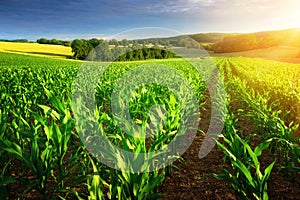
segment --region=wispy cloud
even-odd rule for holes
[[[224,0],[167,0],[163,1],[159,0],[145,1],[147,0],[137,1],[121,0],[117,2],[113,1],[112,1],[106,4],[115,9],[121,9],[126,12],[130,13],[134,12],[135,13],[150,13],[155,14],[162,13],[167,14],[178,13],[182,13],[198,11],[205,8],[217,5],[220,2]]]

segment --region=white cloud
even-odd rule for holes
[[[115,34],[108,38],[108,39],[112,39],[113,38],[118,40],[127,39],[131,40],[132,39],[141,39],[154,38],[165,37],[169,37],[181,35],[183,34],[179,32],[171,29],[169,29],[158,27],[145,27],[143,28],[138,28],[127,30],[123,32]]]
[[[164,2],[159,1],[153,4],[146,6],[146,11],[154,13],[179,13],[196,12],[202,9],[206,9],[208,7],[212,7],[223,1],[224,0],[178,0],[174,1],[162,1]]]

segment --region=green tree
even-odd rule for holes
[[[112,52],[109,47],[109,45],[107,41],[105,41],[101,42],[95,49],[96,55],[96,60],[101,61],[111,61],[113,58]]]
[[[138,60],[144,60],[143,50],[141,49],[137,49],[135,52],[135,59]]]
[[[129,45],[129,41],[126,39],[124,39],[120,41],[120,45],[121,45],[125,47]]]
[[[93,38],[89,40],[88,41],[94,49],[95,48],[99,45],[99,44],[103,42],[103,40],[100,40],[96,38]]]
[[[42,44],[48,44],[49,43],[47,39],[45,38],[41,38],[37,40],[37,43]]]
[[[65,46],[71,46],[71,42],[69,41],[64,41],[63,44]]]
[[[112,39],[108,42],[109,44],[110,45],[118,46],[119,44],[119,43],[116,39]]]
[[[88,41],[81,39],[74,39],[71,44],[72,52],[74,53],[73,57],[76,59],[84,60],[88,55],[89,53],[93,48],[88,42]]]

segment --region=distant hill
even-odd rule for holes
[[[300,29],[286,29],[288,30],[271,31],[267,31],[254,33],[258,39],[264,40],[268,41],[273,42],[274,45],[289,45],[293,46],[300,47]]]
[[[233,35],[235,34],[221,33],[198,33],[200,34],[195,34],[187,35],[196,41],[200,43],[214,43],[222,41],[223,37],[229,35]]]
[[[211,56],[216,57],[242,57],[259,58],[269,60],[274,60],[278,61],[296,63],[300,63],[300,47],[286,46],[275,46],[277,47],[272,47],[247,51],[238,52],[222,53],[212,53],[211,51]]]
[[[199,43],[214,43],[222,41],[223,37],[227,35],[232,35],[234,34],[224,33],[201,33],[197,34],[181,35],[178,36],[161,38],[152,38],[142,39],[136,40],[140,42],[147,40],[148,41],[153,41],[157,40],[164,41],[168,40],[169,41],[178,41],[182,39],[185,39],[189,37],[191,38]]]
[[[262,49],[279,46],[287,46],[300,47],[300,29],[286,29],[288,30],[265,31],[250,33],[204,33],[184,35],[177,36],[173,37],[163,38],[152,38],[140,40],[138,41],[141,42],[147,40],[147,41],[155,43],[155,41],[168,41],[171,45],[176,46],[186,46],[191,47],[198,46],[192,43],[195,41],[206,49],[217,53],[241,52],[246,51]],[[189,43],[193,45],[185,45]]]
[[[262,40],[269,41],[269,43],[271,43],[275,45],[286,45],[288,44],[296,46],[300,46],[300,29],[289,29],[285,30],[267,31],[256,32],[252,33],[205,33],[193,34],[187,35],[190,37],[200,43],[215,43],[222,42],[225,37],[235,36],[246,35],[254,35],[257,39]],[[183,36],[179,36],[177,38],[181,37]]]
[[[267,48],[285,45],[285,46],[289,46],[300,47],[300,29],[287,29],[289,30],[270,31],[242,34],[238,34],[224,35],[222,41],[217,42],[210,46],[209,50],[211,50],[217,53],[221,53],[236,52],[254,50]]]

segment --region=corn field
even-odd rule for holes
[[[63,60],[31,57],[0,52],[0,72],[1,76],[0,97],[0,199],[16,198],[23,199],[34,190],[38,199],[158,199],[165,196],[156,191],[176,166],[172,164],[152,171],[145,169],[141,173],[136,173],[113,169],[101,163],[96,155],[105,152],[102,156],[118,164],[120,170],[128,164],[124,158],[104,150],[109,147],[97,142],[98,135],[80,136],[79,132],[87,127],[80,126],[76,128],[74,100],[72,96],[73,84],[82,63]],[[219,174],[210,174],[218,179],[228,181],[241,199],[268,199],[268,180],[275,168],[286,170],[288,177],[300,172],[300,151],[298,133],[299,114],[300,66],[268,61],[242,58],[219,58],[214,60],[221,72],[227,93],[226,97],[220,96],[219,100],[226,103],[224,130],[219,135],[217,146],[224,154],[224,162],[230,163],[230,168],[221,168]],[[127,135],[115,120],[116,116],[112,115],[111,102],[114,88],[118,83],[119,78],[142,63],[147,64],[166,64],[170,66],[185,78],[196,96],[200,113],[207,98],[207,87],[203,79],[188,62],[181,59],[172,60],[114,63],[103,73],[96,88],[94,100],[97,120],[97,128],[101,129],[110,142],[128,152],[136,153],[133,159],[143,162],[145,158],[137,156],[165,148],[175,138],[186,134],[186,130],[180,131],[180,125],[185,119],[181,114],[182,108],[189,115],[194,108],[182,107],[177,96],[165,86],[151,84],[145,84],[135,90],[128,102],[130,110],[128,114],[140,128],[137,132],[145,136],[150,121],[155,128],[148,138],[135,135]],[[239,131],[239,122],[245,119],[256,127],[256,134]],[[271,155],[273,159],[267,166],[261,166],[260,158],[266,154]],[[22,186],[22,192],[13,196],[10,185]],[[178,88],[179,93],[185,102],[189,101],[184,89]],[[202,64],[205,72],[204,60],[197,60],[198,64]],[[121,108],[124,103],[121,98],[117,103]],[[164,105],[163,109],[159,107],[150,107],[157,104]],[[156,71],[158,77],[161,72],[158,67]],[[125,123],[124,127],[130,129],[130,125]],[[183,160],[178,154],[175,159]],[[87,147],[87,143],[96,148]],[[81,99],[75,102],[80,105]],[[136,166],[125,167],[134,169]]]

